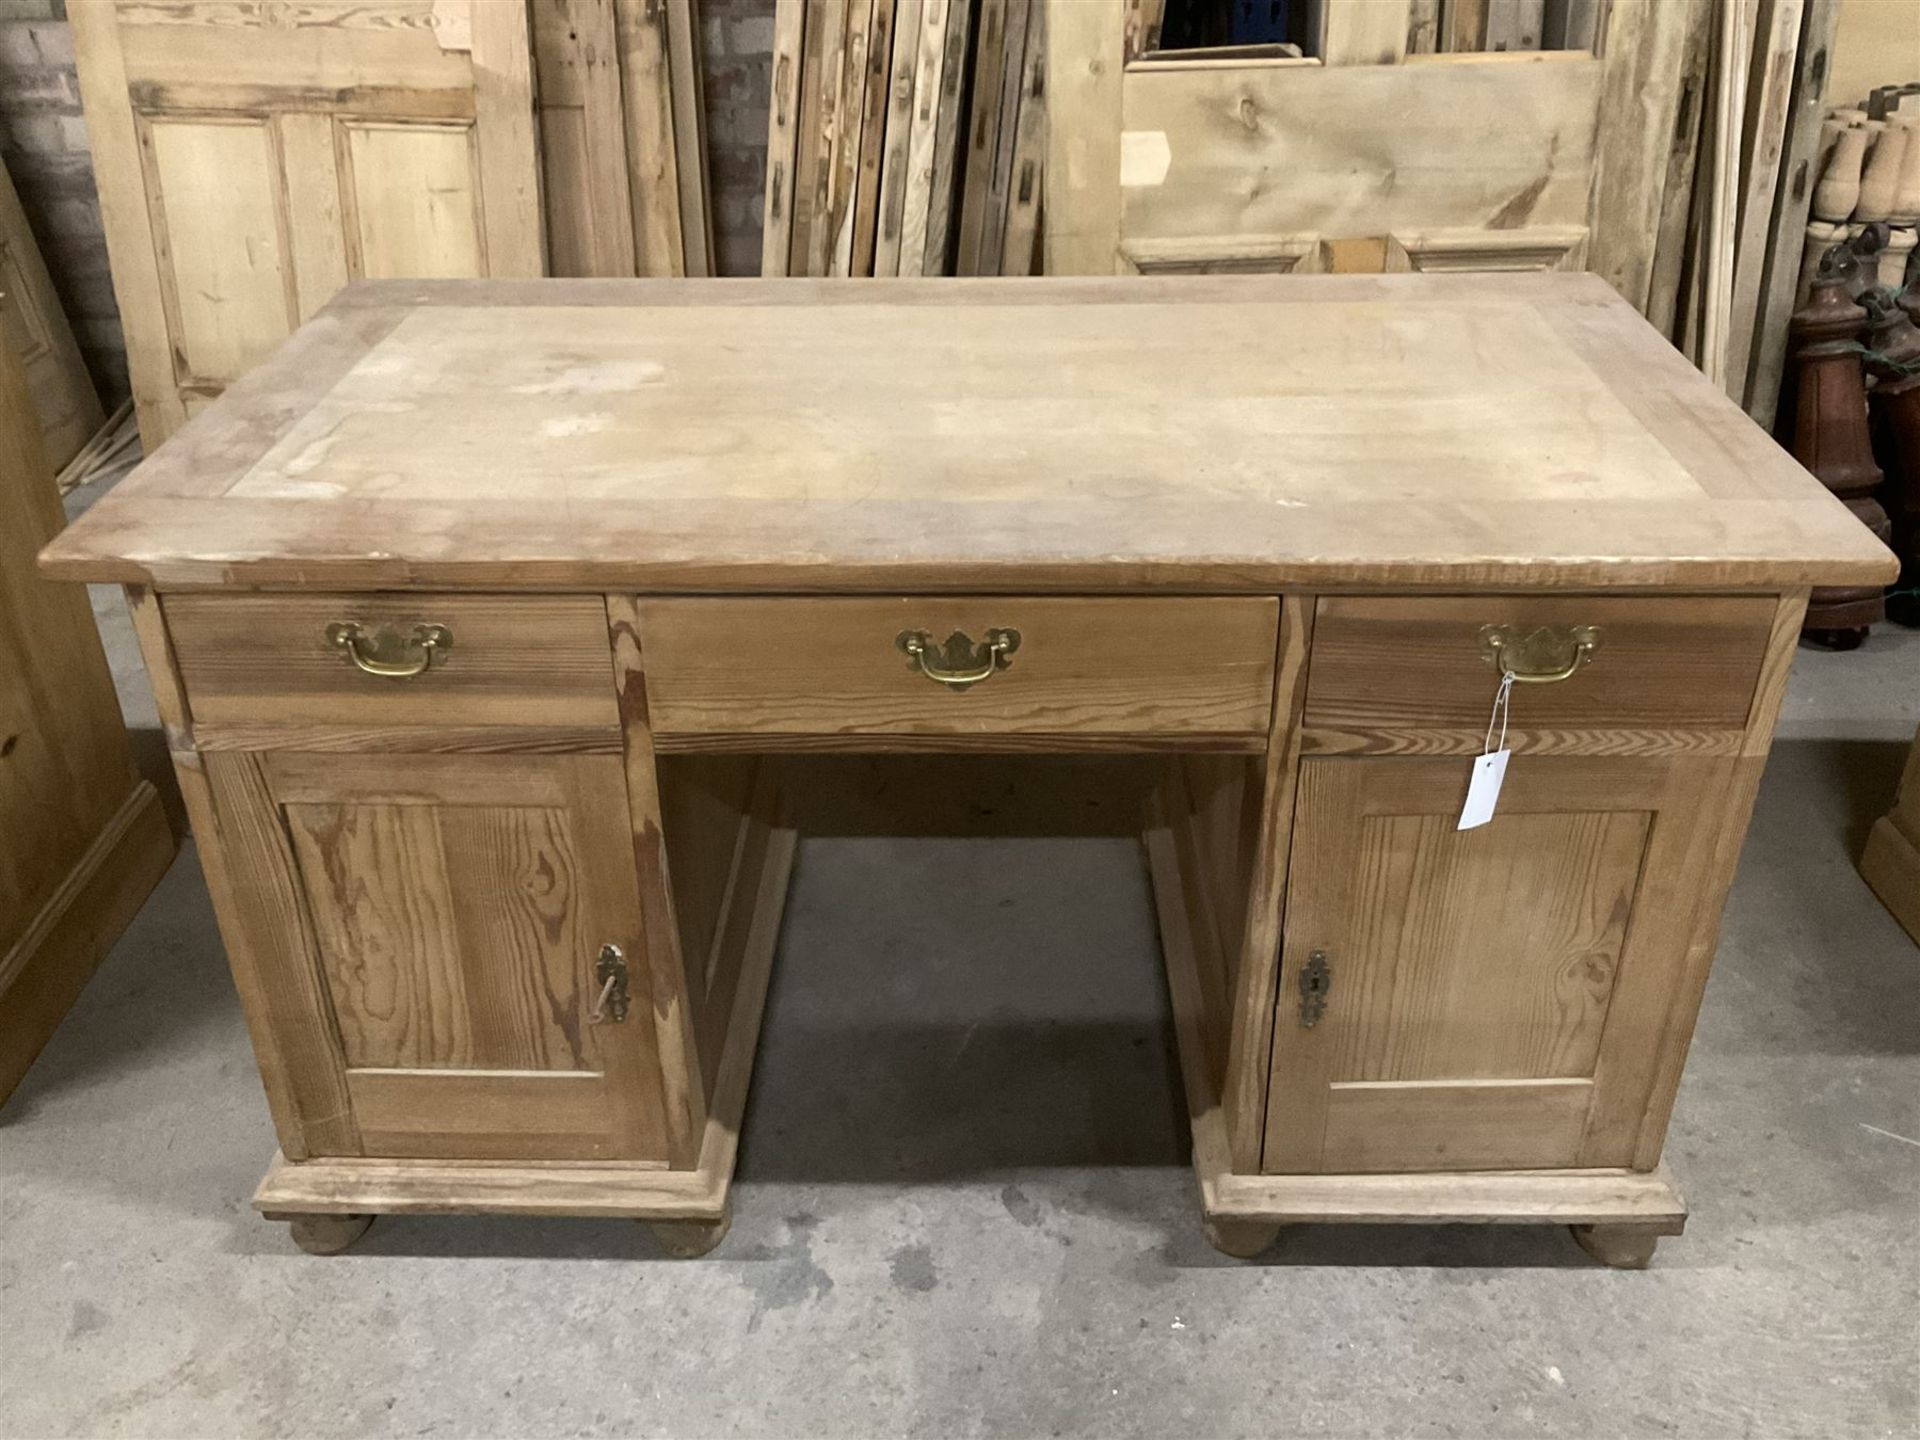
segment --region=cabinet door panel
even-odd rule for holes
[[[315,1095],[347,1094],[355,1135],[331,1140],[336,1153],[463,1158],[665,1160],[664,1120],[621,762],[609,757],[215,755],[206,756],[227,836],[226,809],[245,808],[258,838],[246,863],[285,873],[279,888],[299,899],[300,944],[276,937],[282,974],[262,979],[289,1016],[319,999],[333,1080],[312,1085]],[[588,1019],[600,996],[593,965],[603,944],[617,944],[627,955],[630,1010],[624,1021],[595,1024]]]
[[[1512,762],[1493,822],[1465,833],[1454,829],[1469,775],[1466,760],[1326,759],[1302,762],[1263,1166],[1276,1173],[1554,1168],[1629,1163],[1633,1138],[1593,1119],[1628,1112],[1660,1038],[1643,1019],[1662,1012],[1685,959],[1703,840],[1712,836],[1729,762],[1703,759],[1625,760],[1521,756]],[[1299,980],[1318,953],[1330,977],[1323,1017],[1305,1025]]]

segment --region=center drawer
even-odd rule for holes
[[[929,597],[859,598],[652,599],[639,602],[641,638],[652,730],[665,749],[692,736],[955,737],[1003,735],[1093,737],[1112,744],[1137,736],[1227,736],[1249,749],[1264,744],[1270,715],[1279,607],[1274,598],[1131,598]]]

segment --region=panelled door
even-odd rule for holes
[[[641,905],[621,761],[615,756],[372,755],[214,752],[205,756],[246,954],[274,1049],[284,1068],[282,1099],[309,1154],[465,1159],[665,1161],[667,1154],[657,1047],[642,947]]]
[[[1464,758],[1309,759],[1301,763],[1263,1163],[1269,1173],[1355,1173],[1625,1166],[1631,1164],[1673,988],[1684,972],[1705,848],[1714,842],[1731,761],[1715,758],[1572,758],[1520,754],[1512,760],[1493,820],[1476,830],[1456,830],[1470,763]]]
[[[317,0],[236,4],[220,0],[85,0],[69,8],[142,437],[149,452],[192,413],[264,357],[352,278],[538,276],[544,263],[526,0]]]
[[[1048,115],[1053,128],[1046,180],[1047,267],[1053,274],[1595,270],[1645,310],[1664,204],[1684,223],[1688,185],[1668,185],[1677,117],[1696,113],[1706,6],[1697,0],[1533,0],[1532,6],[1420,0],[1325,0],[1292,6],[1294,44],[1190,49],[1169,20],[1229,7],[1149,0],[1050,0]]]

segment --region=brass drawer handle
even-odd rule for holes
[[[420,675],[431,667],[435,654],[450,651],[453,642],[450,630],[444,625],[425,623],[415,625],[410,635],[403,637],[391,629],[384,629],[372,637],[360,622],[343,621],[330,624],[325,632],[329,643],[344,651],[355,666],[364,673],[378,677],[402,679]]]
[[[1541,627],[1526,633],[1512,626],[1486,625],[1479,632],[1483,657],[1505,676],[1511,676],[1516,683],[1549,684],[1569,680],[1581,666],[1591,661],[1601,644],[1602,632],[1595,626]]]
[[[901,631],[896,638],[896,646],[908,656],[908,667],[958,693],[991,678],[993,674],[1010,666],[1012,654],[1020,647],[1021,637],[1019,630],[1001,627],[986,630],[984,641],[977,644],[963,632],[955,630],[942,646],[936,646],[928,632],[921,630]]]

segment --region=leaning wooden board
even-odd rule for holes
[[[51,584],[32,567],[35,550],[58,532],[64,519],[51,465],[42,446],[25,368],[10,348],[0,344],[0,1105],[4,1103],[88,979],[173,858],[174,844],[154,785],[136,776],[113,682],[84,590]]]
[[[10,344],[25,369],[48,460],[57,470],[71,461],[100,427],[105,416],[17,194],[5,169],[0,167],[0,341]]]
[[[785,758],[823,752],[1108,753],[1142,768],[1153,795],[1147,831],[1207,1224],[1223,1249],[1248,1252],[1291,1220],[1556,1220],[1610,1264],[1641,1264],[1686,1213],[1660,1152],[1809,586],[1891,579],[1893,557],[1597,277],[1550,275],[899,282],[882,291],[797,279],[706,289],[651,282],[373,284],[351,288],[44,553],[54,574],[140,586],[138,612],[284,1152],[257,1199],[312,1249],[340,1247],[378,1210],[620,1214],[656,1221],[682,1251],[717,1244],[791,850],[790,792],[836,772]],[[1515,675],[1507,790],[1488,825],[1454,828],[1502,673]]]

